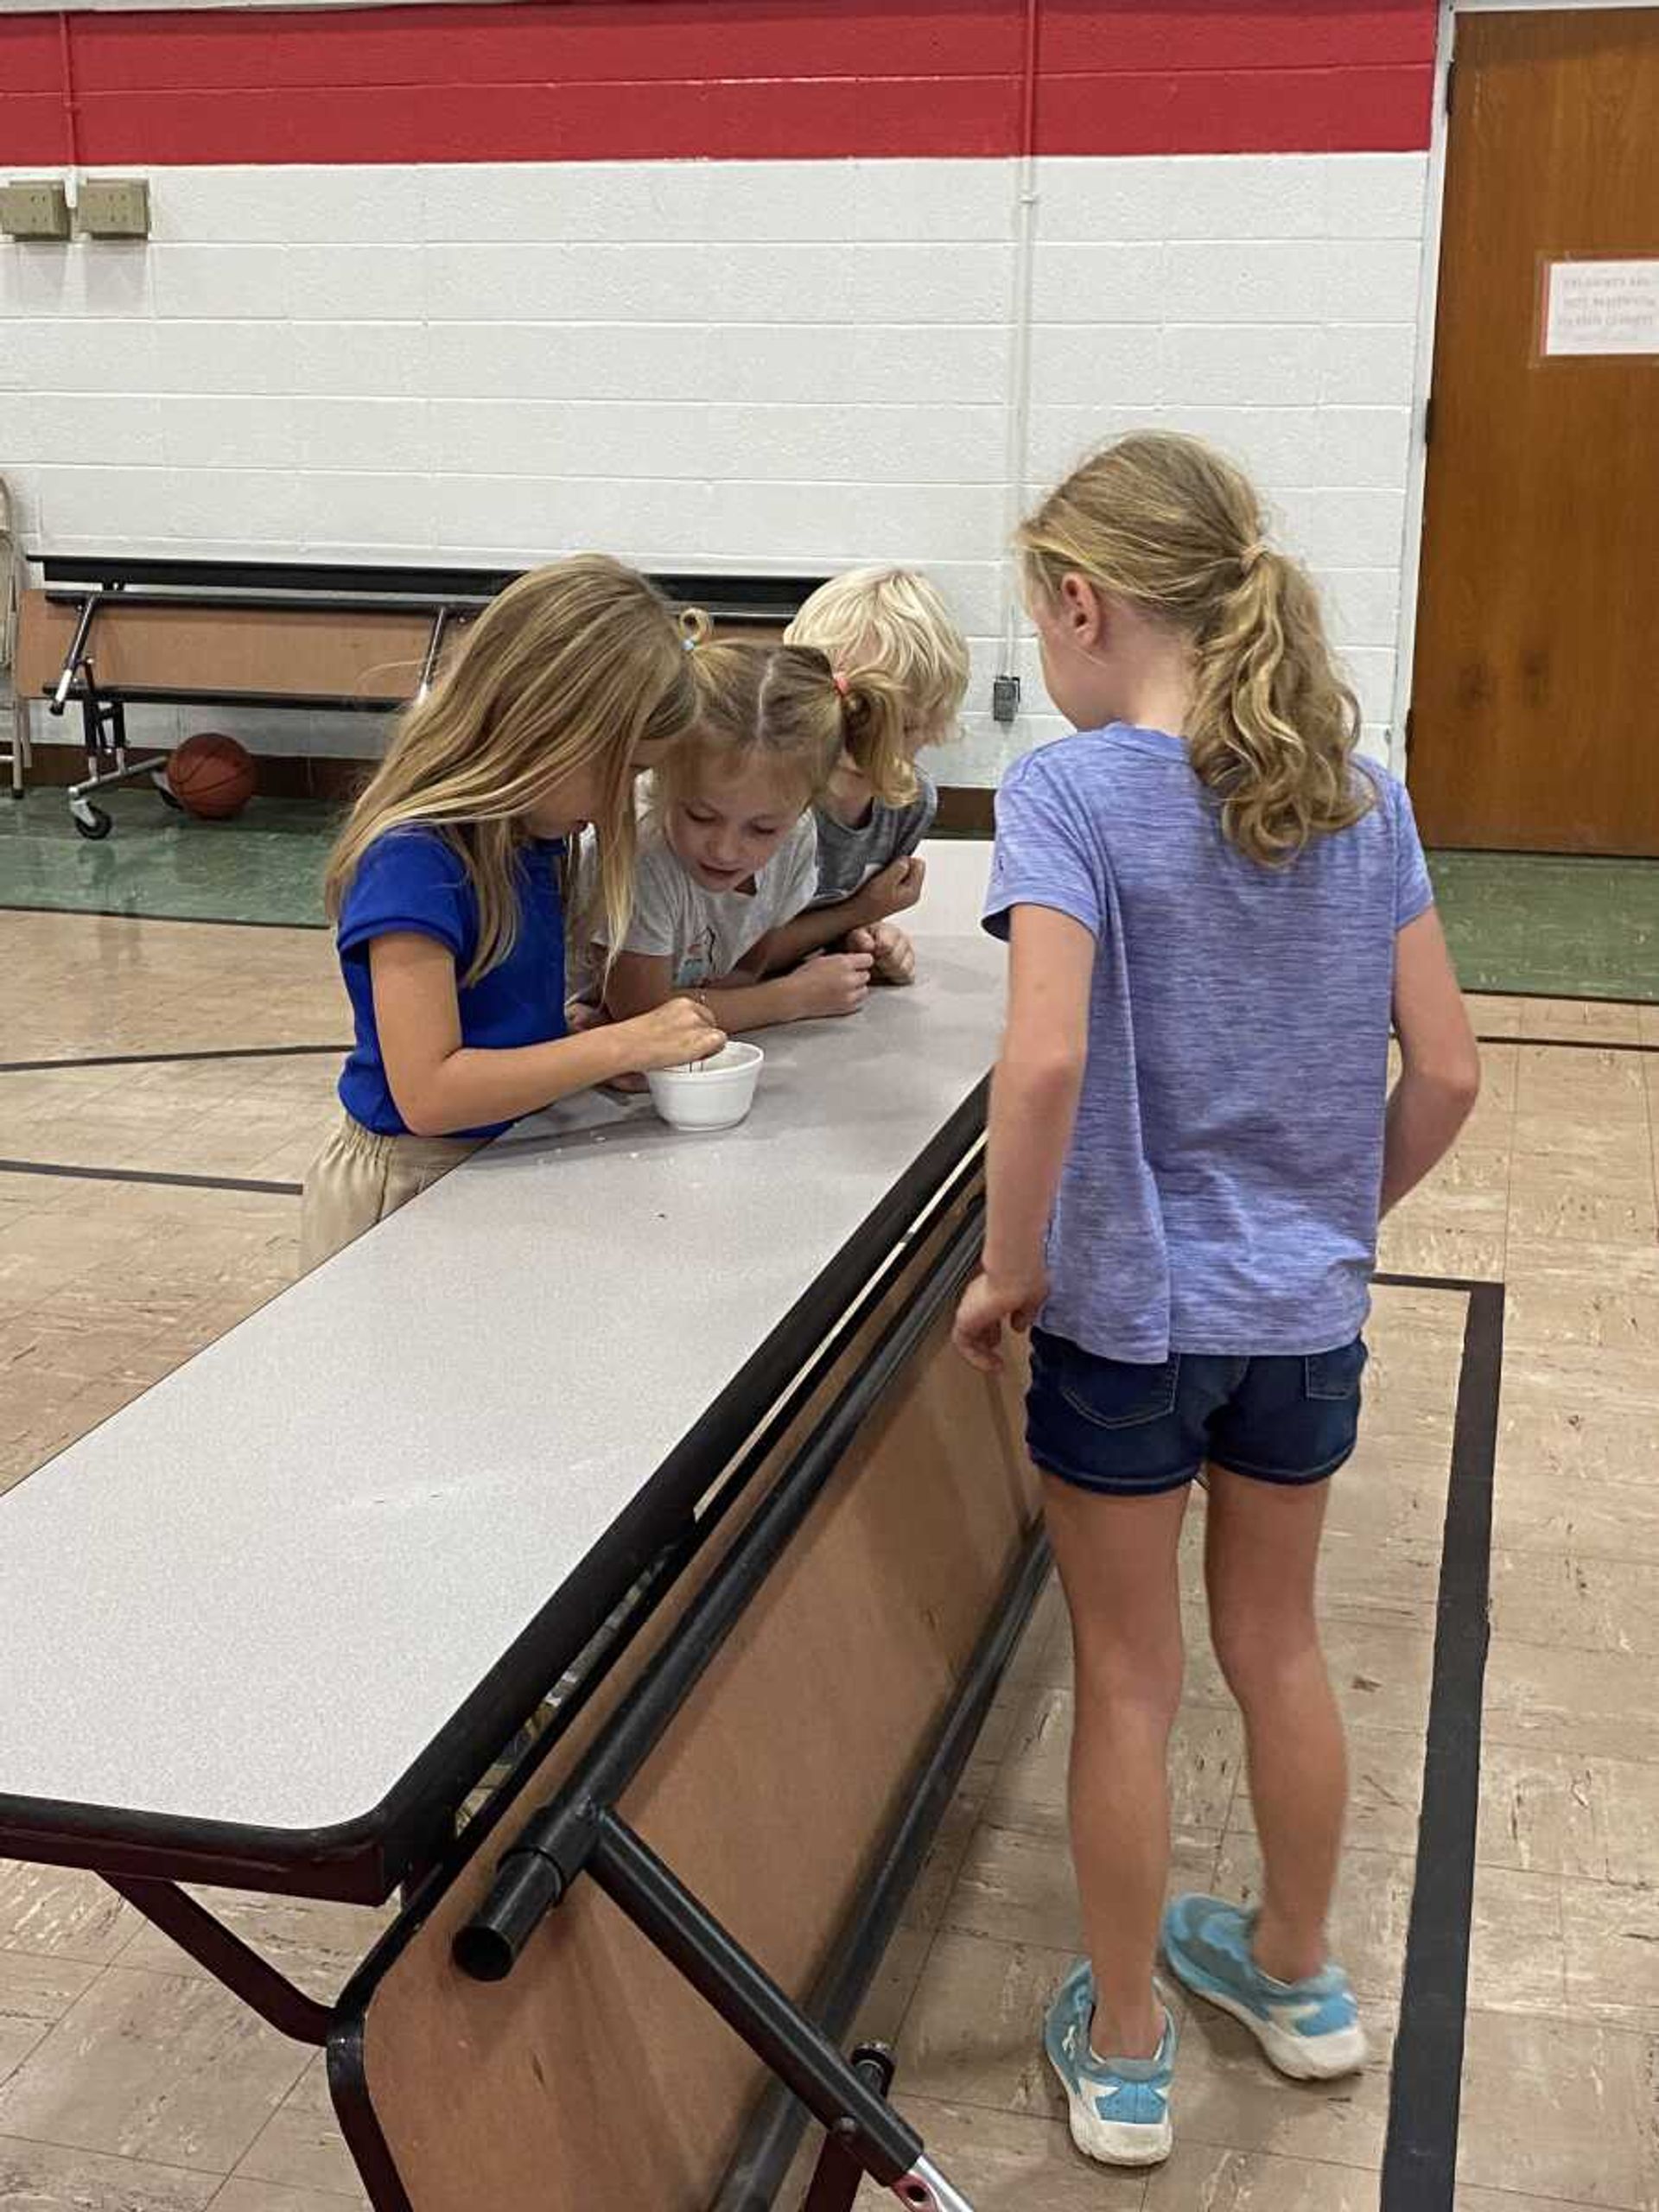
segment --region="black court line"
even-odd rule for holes
[[[33,902],[0,900],[0,910],[71,918],[81,917],[152,923],[175,923],[186,925],[249,929],[320,931],[330,927],[326,919],[313,922],[249,919],[216,916],[195,916],[87,906],[62,907],[41,906]]]
[[[1380,2212],[1454,2212],[1480,1783],[1484,1686],[1490,1635],[1489,1603],[1494,1481],[1503,1359],[1505,1293],[1502,1283],[1381,1274],[1379,1285],[1462,1293],[1467,1302],[1443,1537],[1421,1808],[1381,2185]]]
[[[1483,983],[1464,983],[1463,988],[1465,997],[1491,1001],[1552,1001],[1562,1005],[1620,1006],[1659,1004],[1659,997],[1542,988],[1507,988]]]
[[[1476,1042],[1482,1045],[1567,1050],[1581,1050],[1649,1054],[1659,1053],[1659,1044],[1592,1038],[1530,1037],[1517,1034],[1490,1035],[1477,1033]]]
[[[0,1074],[133,1065],[151,1065],[258,1058],[344,1054],[351,1050],[350,1046],[327,1042],[250,1047],[204,1049],[160,1052],[124,1053],[0,1062]]]
[[[301,1196],[303,1185],[294,1182],[105,1166],[0,1159],[0,1173],[93,1180],[130,1184],[289,1196]]]
[[[65,1057],[0,1062],[0,1074],[51,1071],[111,1066],[168,1065],[289,1057],[344,1055],[353,1048],[346,1043],[308,1043],[300,1044]],[[1659,1054],[1659,1044],[1590,1039],[1544,1038],[1477,1034],[1478,1044],[1497,1046],[1534,1046],[1549,1049],[1605,1051]]]

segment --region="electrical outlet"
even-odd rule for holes
[[[70,237],[70,218],[65,186],[59,180],[19,180],[0,186],[0,231],[19,238],[67,239]]]
[[[149,184],[144,179],[99,178],[82,181],[76,207],[76,226],[83,234],[98,237],[145,238],[149,232]]]

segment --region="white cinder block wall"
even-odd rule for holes
[[[0,467],[21,494],[29,542],[46,547],[524,563],[596,544],[650,566],[813,572],[876,558],[921,563],[949,593],[974,641],[976,674],[963,743],[938,768],[951,783],[992,784],[1011,754],[1056,730],[1027,642],[1024,712],[1011,728],[989,719],[1010,497],[1006,456],[1018,166],[1007,158],[171,165],[150,169],[154,232],[149,244],[0,245]],[[1215,438],[1256,474],[1286,541],[1316,566],[1376,750],[1385,751],[1395,657],[1427,156],[1408,152],[1045,158],[1038,165],[1027,485],[1039,491],[1097,438],[1135,424],[1168,423]],[[167,740],[209,719],[270,750],[365,750],[364,720],[150,710],[137,734]]]

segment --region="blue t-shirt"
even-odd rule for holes
[[[524,848],[518,869],[519,925],[511,953],[473,984],[460,982],[477,949],[477,902],[461,857],[436,830],[415,826],[387,832],[370,844],[344,897],[336,943],[354,1018],[356,1040],[340,1081],[339,1096],[346,1110],[362,1125],[385,1135],[409,1133],[391,1094],[381,1055],[371,984],[369,948],[375,937],[410,931],[436,939],[455,957],[462,1044],[471,1047],[502,1048],[543,1043],[564,1036],[564,930],[559,874],[563,842],[533,839]],[[475,1138],[495,1135],[508,1123],[455,1133]]]
[[[1041,1325],[1101,1357],[1150,1364],[1177,1352],[1237,1356],[1319,1353],[1351,1341],[1368,1314],[1378,1223],[1395,936],[1433,897],[1408,800],[1396,779],[1366,763],[1378,803],[1351,829],[1319,839],[1284,870],[1264,868],[1230,846],[1179,737],[1116,724],[1058,741],[1021,759],[1001,786],[986,926],[1006,937],[1012,907],[1035,905],[1071,915],[1096,938],[1088,1056],[1076,1127],[1049,1232],[1051,1294]]]

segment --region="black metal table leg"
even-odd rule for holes
[[[135,761],[129,759],[124,702],[100,691],[92,658],[85,658],[66,674],[76,678],[84,730],[86,775],[80,782],[70,785],[67,794],[73,821],[80,835],[96,841],[110,835],[114,818],[94,802],[92,794],[147,777],[172,804],[164,779],[168,758],[162,753]]]
[[[95,780],[102,772],[105,739],[102,703],[95,690],[88,687],[80,696],[80,708],[83,728],[83,747],[88,782]]]
[[[800,2212],[852,2212],[865,2171],[850,2150],[847,2131],[838,2127],[828,2132]],[[887,2045],[873,2044],[858,2047],[851,2055],[852,2069],[878,2095],[886,2099],[890,2094],[894,2069],[893,2054]]]
[[[49,713],[54,717],[61,717],[75,685],[76,678],[85,658],[93,621],[101,594],[95,591],[86,597],[79,607],[74,633],[59,677],[50,696]]]
[[[974,2212],[970,2203],[927,2158],[920,2135],[874,2088],[626,1823],[608,1810],[600,1815],[588,1870],[590,1877],[840,2143],[849,2158],[912,2212]]]
[[[329,2007],[303,1993],[176,1884],[153,1878],[105,1874],[104,1880],[273,2027],[295,2040],[321,2046],[326,2043],[332,2016]]]

